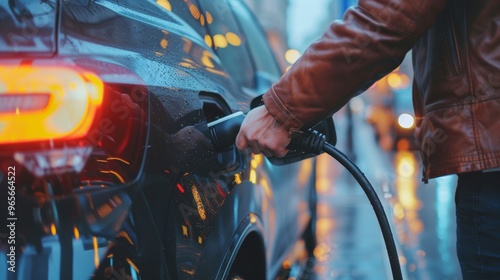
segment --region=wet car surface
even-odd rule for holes
[[[0,35],[0,99],[0,134],[10,136],[0,137],[1,190],[6,190],[8,168],[15,168],[16,211],[12,213],[17,219],[15,251],[16,273],[9,273],[5,267],[8,244],[3,231],[0,244],[3,279],[224,279],[235,277],[246,279],[272,279],[281,271],[283,259],[289,256],[296,241],[313,228],[309,225],[315,212],[315,159],[308,159],[284,165],[274,165],[262,156],[230,149],[221,152],[214,149],[207,123],[237,111],[248,112],[251,103],[281,75],[265,37],[246,7],[239,1],[120,1],[52,0],[39,2],[18,0],[0,4],[2,27]],[[7,213],[2,212],[1,220],[7,220]]]

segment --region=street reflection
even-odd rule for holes
[[[323,154],[317,157],[317,183],[316,187],[319,196],[328,194],[332,194],[335,192],[335,188],[333,188],[335,182],[338,177],[343,170],[339,168],[332,168],[332,165],[338,164],[327,154]]]
[[[396,173],[394,180],[394,186],[396,190],[396,200],[393,206],[393,211],[395,218],[395,222],[398,227],[404,229],[398,231],[399,239],[404,248],[418,248],[419,237],[424,227],[418,212],[422,208],[422,203],[419,199],[417,193],[418,184],[416,171],[418,170],[418,164],[414,154],[408,151],[400,151],[394,155],[394,166]],[[400,263],[407,268],[410,273],[415,271],[417,267],[416,263],[418,259],[418,255],[425,255],[425,252],[420,250],[420,253],[413,251],[409,253],[405,252],[404,256],[400,257]]]
[[[450,242],[450,231],[455,231],[455,223],[454,216],[449,209],[454,209],[454,197],[453,195],[456,182],[454,176],[446,176],[436,179],[436,198],[437,224],[436,228],[438,239],[438,247],[439,255],[441,256],[444,263],[453,263],[457,257],[451,253],[455,251],[455,242]],[[446,274],[454,274],[454,266],[444,266],[443,268]]]
[[[417,190],[418,186],[417,177],[415,173],[417,168],[417,162],[415,156],[412,152],[404,151],[399,151],[394,158],[394,165],[396,169],[395,186],[398,199],[394,206],[394,212],[397,219],[404,220],[410,232],[409,236],[403,239],[403,242],[413,244],[418,241],[414,239],[423,231],[423,224],[418,214],[418,210],[420,210],[422,204],[417,195]]]
[[[394,156],[394,169],[395,173],[394,184],[397,199],[393,203],[394,221],[398,229],[397,233],[404,255],[404,260],[401,264],[406,267],[409,279],[457,279],[458,266],[455,249],[455,228],[453,195],[456,182],[455,176],[446,176],[431,180],[428,185],[418,182],[421,170],[419,161],[415,153],[407,151],[399,151]]]
[[[373,129],[360,117],[355,115],[354,120],[356,128],[353,147],[356,152],[356,163],[364,173],[373,186],[385,208],[387,217],[392,226],[394,239],[397,246],[404,279],[446,279],[450,280],[461,279],[455,247],[455,220],[453,195],[457,176],[450,176],[429,180],[428,184],[421,183],[421,159],[416,151],[385,151],[373,137]],[[316,229],[317,245],[314,251],[315,263],[307,272],[312,274],[311,280],[336,279],[392,279],[385,246],[375,214],[365,194],[349,173],[337,162],[326,155],[317,156],[317,176],[316,187],[318,196]],[[342,151],[346,150],[345,134],[347,122],[342,116],[336,118],[335,123],[339,135],[337,148]]]
[[[325,203],[320,203],[322,204],[318,204],[317,209],[318,218],[317,223],[317,229],[316,229],[318,237],[322,237],[322,239],[326,239],[332,231],[335,226],[335,221],[329,217],[333,211],[332,207],[329,205]]]
[[[318,261],[325,263],[328,261],[330,251],[329,244],[325,245],[331,237],[331,235],[335,227],[335,220],[331,218],[334,212],[333,205],[323,200],[319,200],[317,206],[317,214],[316,233],[318,240],[318,245],[314,251],[314,254]],[[335,161],[331,159],[328,155],[324,154],[317,157],[317,179],[316,188],[318,197],[326,197],[334,195],[336,188],[334,186],[340,172],[338,168],[332,168],[332,164],[335,164]]]

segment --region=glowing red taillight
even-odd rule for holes
[[[72,67],[60,66],[37,66],[31,65],[13,66],[0,65],[0,144],[20,143],[47,140],[58,140],[75,139],[85,136],[91,127],[97,112],[102,103],[104,87],[103,83],[98,76],[90,72]]]
[[[10,94],[0,95],[0,114],[10,114],[14,113],[19,114],[20,111],[24,112],[37,111],[42,109],[46,107],[50,99],[50,94],[38,93],[40,94]]]

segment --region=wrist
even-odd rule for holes
[[[274,120],[286,130],[288,131],[289,138],[293,138],[302,135],[301,127],[303,127],[303,123],[290,112],[279,98],[272,87],[263,97],[263,102],[267,112],[274,118]]]

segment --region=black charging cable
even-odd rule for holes
[[[309,130],[299,137],[293,139],[287,147],[289,151],[308,153],[318,155],[325,152],[342,164],[353,176],[362,188],[370,202],[373,208],[379,223],[385,243],[389,258],[391,268],[394,279],[401,280],[403,279],[397,251],[394,241],[391,229],[382,205],[372,185],[358,167],[344,154],[326,141],[326,136],[315,130]],[[238,112],[212,122],[208,124],[211,139],[217,151],[224,151],[233,146],[235,140],[245,116],[242,112]]]
[[[326,141],[326,136],[314,130],[311,130],[306,132],[300,137],[293,139],[287,148],[292,151],[298,151],[306,153],[313,153],[318,155],[325,152],[335,159],[340,163],[349,171],[359,184],[365,193],[373,208],[379,223],[385,243],[389,258],[391,268],[394,279],[401,280],[403,279],[397,251],[394,241],[392,232],[383,207],[373,187],[364,174],[347,156],[332,145]]]

